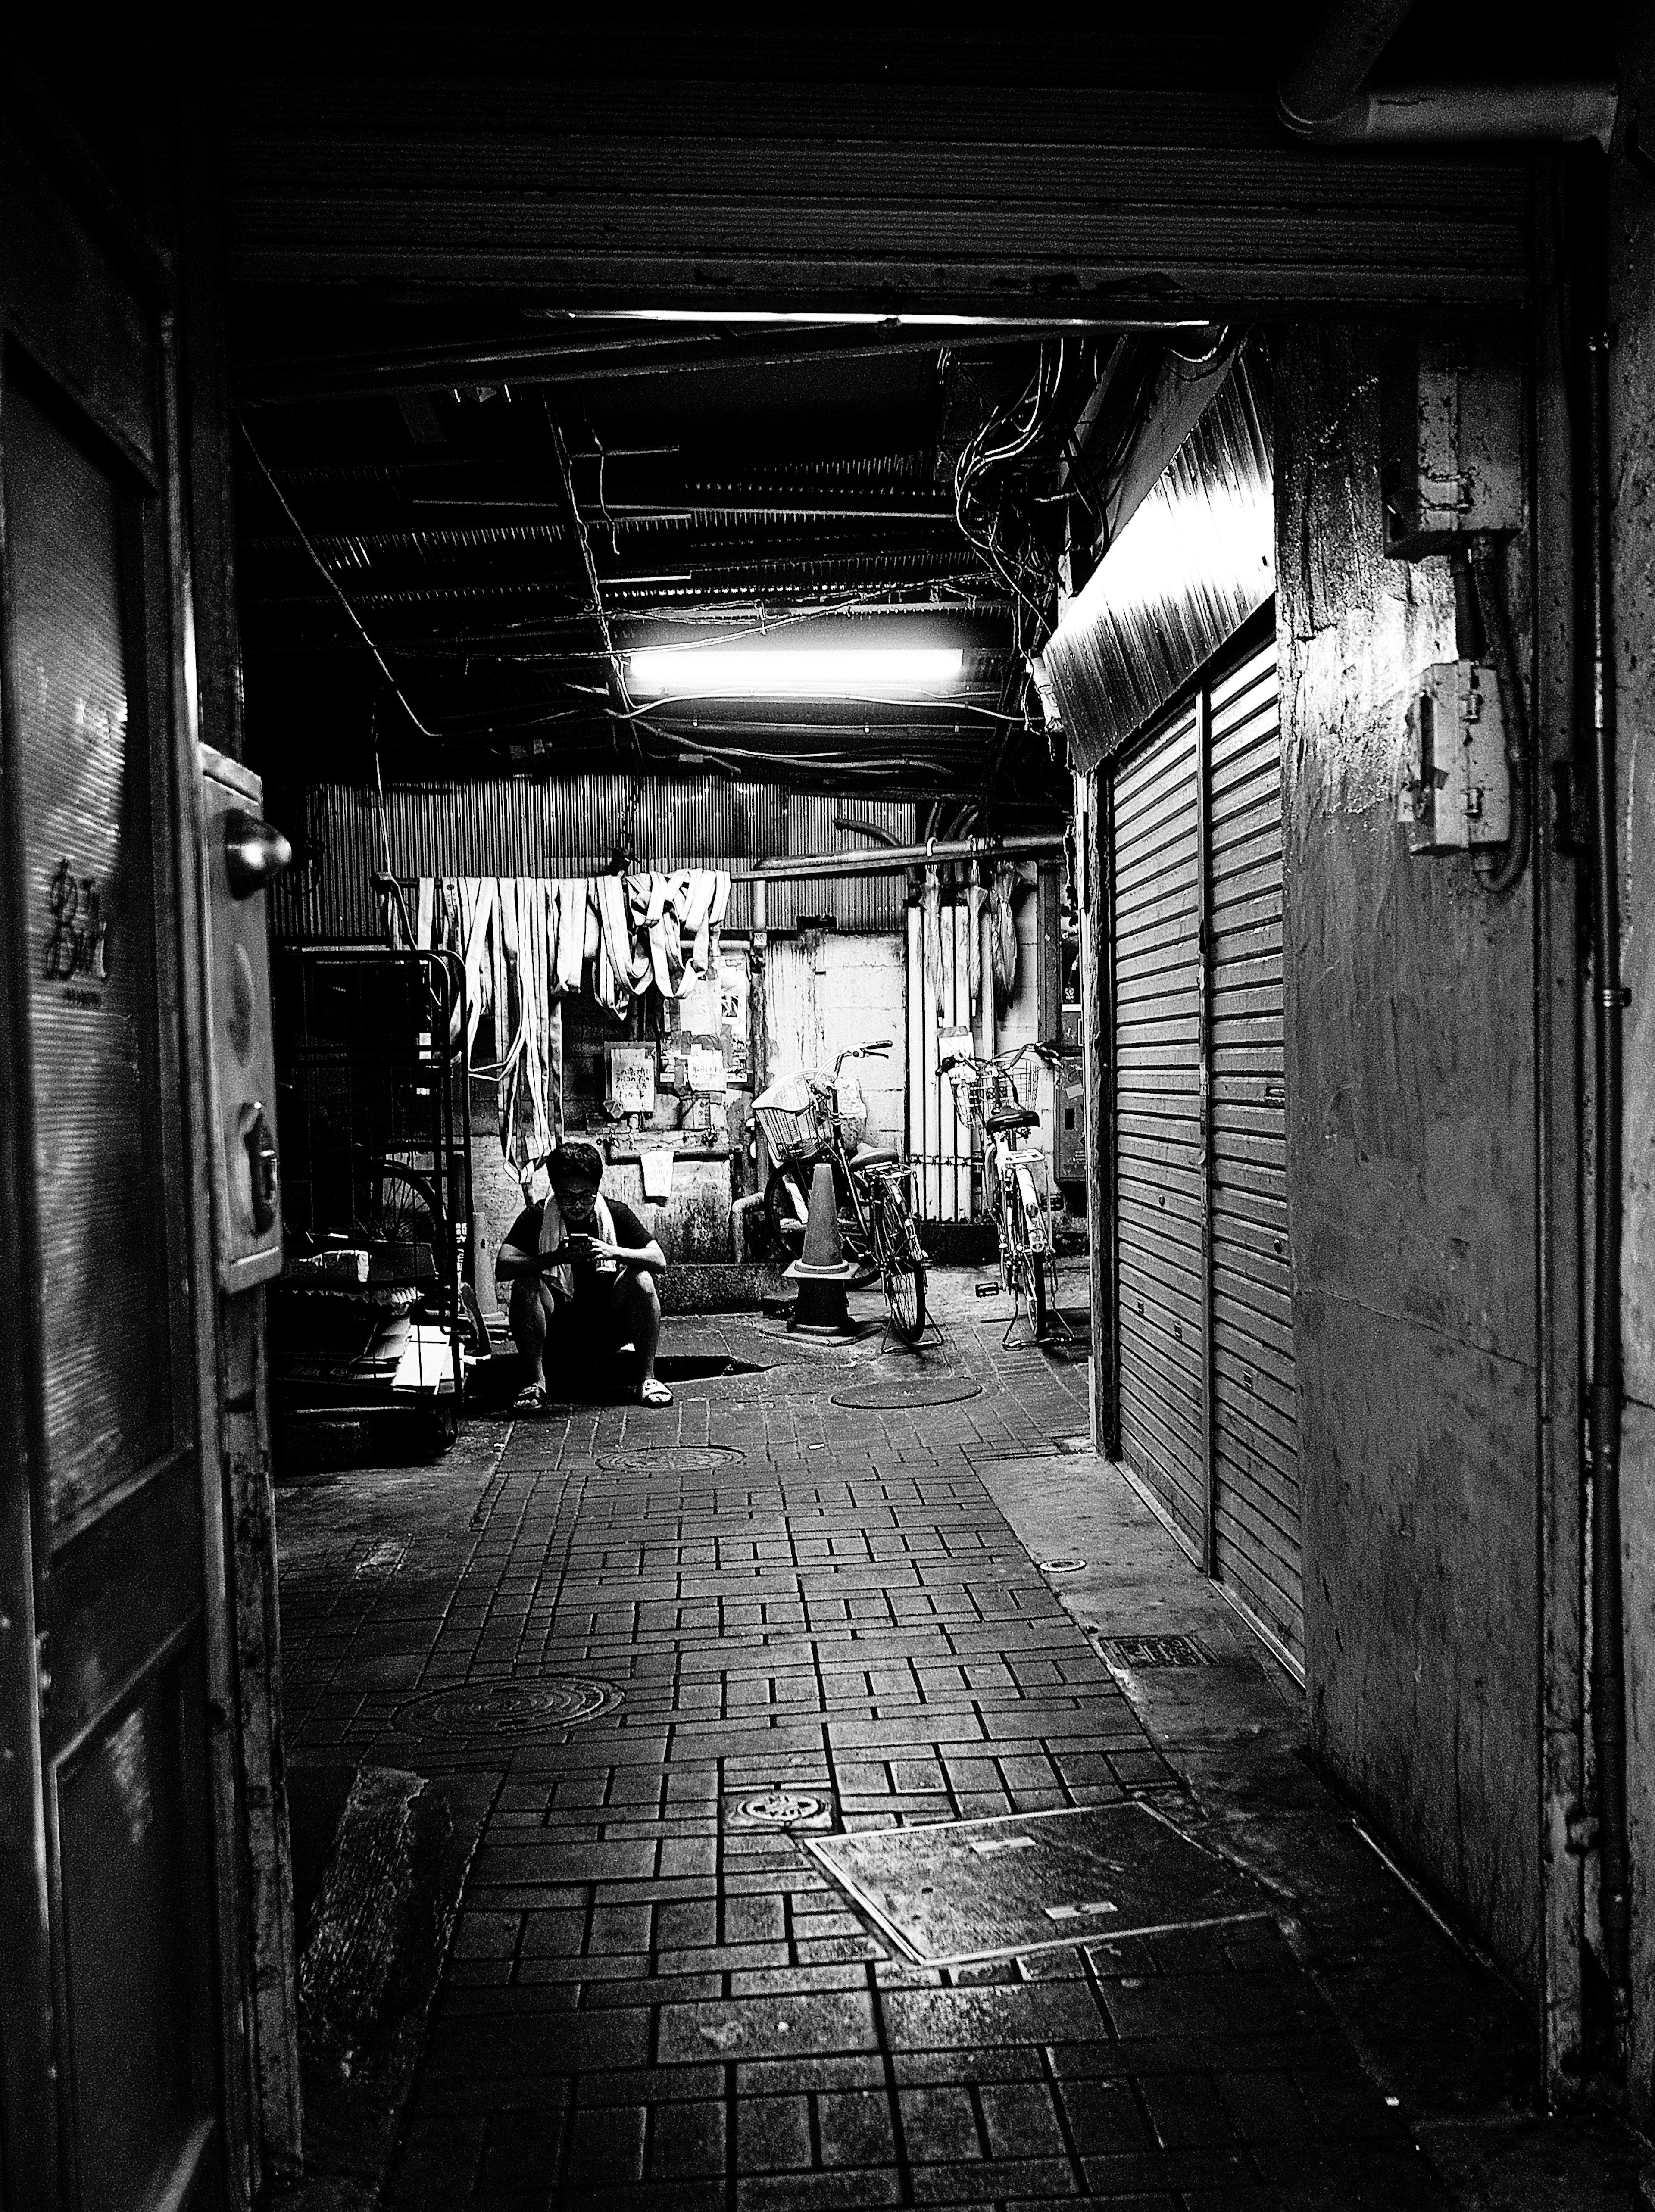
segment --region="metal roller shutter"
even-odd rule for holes
[[[1286,1082],[1283,1024],[1281,783],[1274,641],[1235,663],[1128,757],[1111,778],[1110,821],[1117,1389],[1120,1445],[1129,1464],[1204,1564],[1295,1665],[1303,1654],[1295,1386],[1286,1175]]]
[[[1122,1437],[1126,1455],[1176,1523],[1199,1543],[1204,1523],[1202,1161],[1200,1071],[1197,717],[1187,711],[1135,757],[1115,781],[1110,821],[1114,1095],[1117,1177],[1119,1397]]]
[[[1275,642],[1212,687],[1208,754],[1210,1204],[1214,1562],[1216,1571],[1297,1660],[1303,1656],[1296,1407],[1286,1164],[1287,1119],[1283,1019],[1281,777]]]

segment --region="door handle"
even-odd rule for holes
[[[240,1115],[241,1135],[248,1161],[251,1212],[255,1231],[262,1236],[273,1228],[277,1217],[278,1176],[278,1155],[273,1133],[262,1104],[255,1100],[243,1106]]]

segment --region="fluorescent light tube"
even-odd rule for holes
[[[703,647],[638,648],[628,655],[628,684],[632,692],[647,696],[877,699],[940,694],[959,688],[964,659],[960,649],[908,647]]]

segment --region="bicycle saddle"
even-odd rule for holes
[[[1035,1127],[1039,1125],[1040,1116],[1037,1111],[1024,1106],[1002,1108],[986,1117],[983,1126],[989,1133],[1001,1133],[1018,1129]]]
[[[869,1148],[854,1154],[849,1163],[853,1169],[861,1170],[896,1164],[901,1158],[900,1152],[894,1148]]]

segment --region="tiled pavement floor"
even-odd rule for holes
[[[1018,1540],[984,1482],[1085,1429],[1084,1370],[1000,1346],[998,1309],[977,1304],[967,1278],[933,1279],[947,1342],[921,1366],[978,1395],[905,1413],[843,1409],[831,1393],[917,1364],[867,1343],[809,1347],[736,1323],[727,1340],[769,1370],[684,1386],[666,1413],[577,1407],[515,1425],[479,1424],[435,1467],[356,1474],[281,1493],[284,1658],[289,1751],[297,1762],[398,1765],[465,1780],[490,1801],[389,2198],[392,2208],[790,2208],[1030,2204],[1065,2197],[1125,2207],[1408,2206],[1448,2203],[1409,2123],[1327,1996],[1300,1917],[936,1974],[908,1966],[871,1934],[789,1836],[740,1826],[739,1797],[776,1783],[830,1797],[847,1826],[1097,1804],[1144,1792],[1196,1822],[1207,1812]],[[621,1692],[611,1709],[571,1728],[492,1729],[485,1700],[453,1735],[407,1710],[411,1698],[551,1676],[597,1678]],[[678,1326],[680,1352],[724,1335],[713,1322]]]

